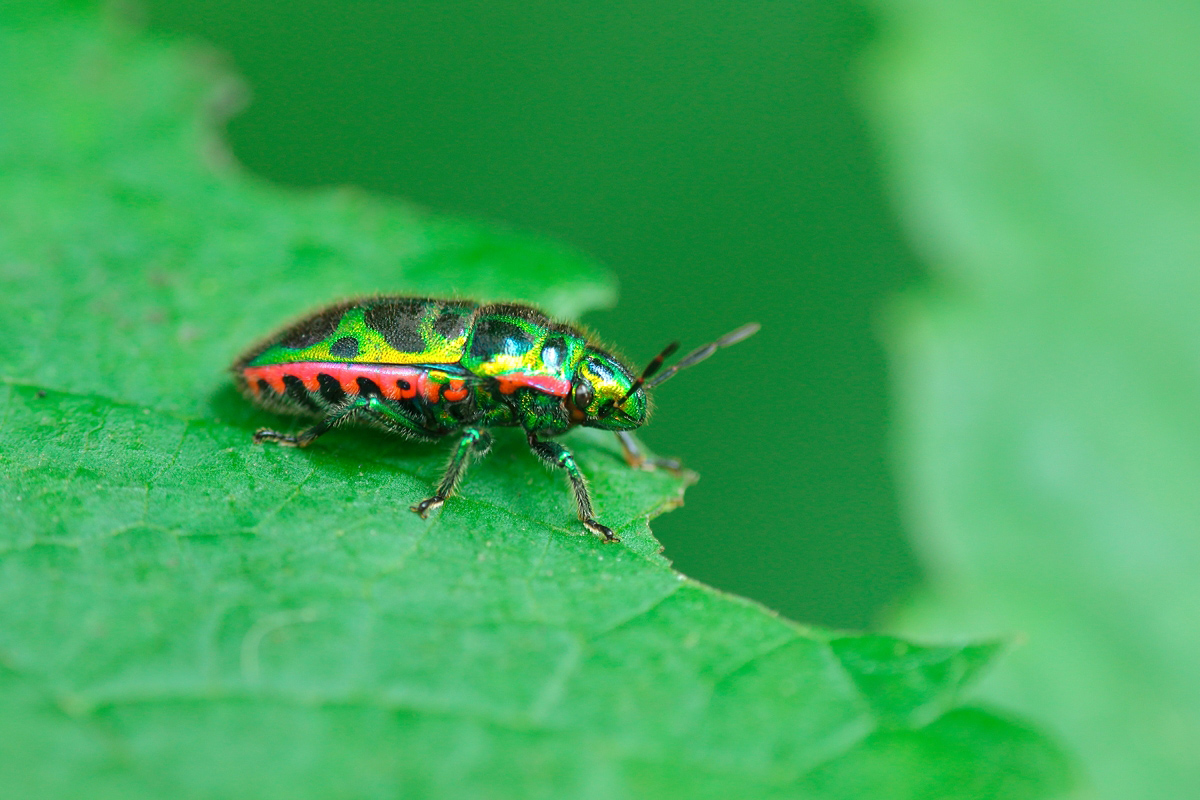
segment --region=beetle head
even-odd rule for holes
[[[673,342],[651,361],[637,378],[614,357],[595,348],[589,347],[578,369],[566,402],[573,423],[615,431],[631,430],[644,424],[649,410],[646,391],[666,381],[682,370],[701,362],[720,349],[736,343],[756,333],[761,326],[750,322],[715,341],[696,349],[660,373],[666,359],[678,349],[679,343]]]
[[[589,347],[578,367],[566,403],[573,424],[615,431],[633,430],[645,423],[648,411],[648,401],[640,382],[618,359],[594,347]]]

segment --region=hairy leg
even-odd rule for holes
[[[386,429],[399,434],[427,441],[436,440],[418,422],[389,406],[377,397],[355,397],[342,406],[329,412],[327,416],[315,425],[296,434],[288,434],[265,428],[257,430],[253,438],[254,443],[274,442],[284,446],[305,447],[322,435],[356,417],[368,419]]]
[[[409,508],[424,519],[429,512],[440,507],[453,492],[473,455],[481,457],[487,453],[492,443],[492,435],[486,430],[475,428],[466,428],[453,451],[442,480],[434,495]]]
[[[565,470],[571,483],[578,511],[578,517],[587,530],[600,536],[606,541],[615,542],[620,540],[611,529],[597,522],[594,518],[594,512],[584,476],[578,467],[571,451],[557,442],[541,441],[534,434],[528,433],[527,438],[531,450],[540,458],[552,467]]]
[[[272,442],[285,446],[303,448],[310,444],[319,437],[353,417],[361,409],[358,404],[353,402],[331,412],[323,419],[315,425],[295,434],[288,434],[266,428],[261,428],[256,431],[253,437],[253,443]]]

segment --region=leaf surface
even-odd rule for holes
[[[256,425],[289,423],[252,410],[233,391],[223,370],[241,348],[288,317],[341,295],[384,290],[524,298],[568,317],[613,299],[612,281],[603,269],[563,248],[349,191],[285,192],[238,173],[211,129],[212,108],[229,105],[231,83],[178,43],[142,37],[80,8],[29,2],[7,5],[0,26],[0,321],[6,344],[0,386],[0,504],[0,779],[7,795],[44,798],[360,798],[863,797],[1046,797],[1063,783],[1062,761],[1052,746],[1020,724],[960,706],[960,695],[995,649],[984,643],[935,648],[810,630],[672,572],[646,525],[650,516],[677,505],[691,477],[626,469],[611,436],[571,435],[606,521],[624,537],[619,547],[578,534],[561,481],[541,469],[516,435],[506,436],[434,519],[422,521],[406,509],[440,477],[442,450],[342,430],[304,451],[251,445]]]
[[[934,288],[902,309],[896,350],[909,507],[937,588],[903,629],[929,635],[949,630],[987,635],[1020,631],[1026,640],[989,681],[989,695],[1053,726],[1080,755],[1099,796],[1123,800],[1200,796],[1200,637],[1196,622],[1200,604],[1200,358],[1200,93],[1199,6],[1192,2],[1106,0],[1088,5],[1032,2],[966,5],[900,0],[884,3],[891,29],[876,65],[876,102],[912,232],[938,275]]]

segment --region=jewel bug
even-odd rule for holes
[[[586,529],[607,541],[619,541],[611,529],[596,521],[586,481],[570,449],[550,439],[578,425],[614,431],[631,468],[679,468],[676,461],[648,458],[630,432],[645,423],[649,409],[646,391],[760,329],[755,322],[695,350],[664,370],[665,362],[679,347],[673,342],[637,375],[575,326],[554,321],[531,305],[379,295],[328,306],[279,331],[246,352],[231,368],[240,391],[252,402],[270,411],[319,418],[317,423],[295,435],[259,428],[253,440],[303,448],[342,423],[360,423],[423,442],[457,436],[448,466],[434,494],[410,508],[424,519],[452,494],[471,458],[484,456],[492,444],[491,427],[522,427],[532,452],[549,466],[565,471],[573,490],[578,516]]]

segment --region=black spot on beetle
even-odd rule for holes
[[[337,379],[330,375],[325,373],[320,373],[317,377],[320,388],[321,395],[326,401],[332,405],[336,405],[341,403],[345,400],[346,394]]]
[[[358,376],[357,381],[359,388],[359,394],[365,397],[382,397],[382,391],[376,382],[368,378]]]
[[[306,409],[317,411],[321,410],[317,404],[309,395],[302,382],[298,377],[291,375],[284,375],[283,380],[285,387],[285,393],[287,397]]]
[[[400,352],[409,353],[419,353],[426,349],[426,345],[419,332],[420,322],[432,302],[424,299],[414,298],[401,298],[380,301],[366,310],[364,320],[367,325],[381,334],[391,347]]]
[[[299,322],[285,330],[280,336],[277,343],[281,346],[291,349],[304,349],[332,335],[337,328],[342,316],[354,303],[343,303],[323,310],[314,315]]]
[[[257,381],[257,385],[260,393],[265,393],[271,391],[270,386],[266,380],[261,378]]]
[[[396,384],[398,388],[402,390],[407,391],[411,389],[411,384],[408,380],[404,379],[397,379]]]
[[[588,338],[585,332],[573,325],[568,324],[551,320],[546,325],[547,330],[551,332],[563,334],[572,337],[586,339]]]
[[[345,335],[329,346],[330,354],[335,357],[348,360],[353,359],[359,354],[359,341],[354,337]]]
[[[507,354],[521,357],[533,347],[533,336],[514,322],[496,316],[486,316],[476,322],[470,353],[472,360],[485,361],[498,354]]]
[[[610,361],[606,363],[594,358],[589,359],[588,366],[591,372],[595,375],[599,382],[604,383],[610,382],[617,379],[613,372],[607,365],[607,363],[612,363],[616,360],[609,356]],[[629,375],[625,377],[632,379]]]
[[[499,303],[486,306],[481,310],[480,316],[499,316],[522,320],[540,328],[557,327],[546,315],[539,310],[530,306],[519,304]]]
[[[469,322],[474,307],[469,305],[447,304],[441,310],[438,317],[433,322],[433,330],[440,336],[446,339],[452,340],[462,336]]]

